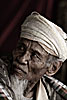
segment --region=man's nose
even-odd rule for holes
[[[21,56],[19,60],[20,60],[21,63],[26,64],[27,64],[30,59],[30,52],[29,51],[25,51],[27,52],[22,56]]]

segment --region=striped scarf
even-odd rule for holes
[[[58,97],[63,99],[61,100],[67,100],[67,86],[63,84],[63,83],[52,77],[51,77],[44,75],[40,80],[40,82],[37,88],[37,91],[36,100],[44,100],[44,99],[47,100],[60,100],[62,99],[57,99],[57,96],[60,96]],[[41,98],[42,99],[40,99],[40,98]]]

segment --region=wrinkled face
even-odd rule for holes
[[[39,79],[46,71],[45,63],[48,57],[47,51],[46,53],[45,50],[37,43],[39,42],[35,42],[27,39],[21,38],[18,42],[18,44],[16,48],[13,52],[13,64],[14,70],[16,74],[17,75],[21,78],[24,78],[25,80],[25,78],[29,80],[35,79],[36,81],[38,77]]]

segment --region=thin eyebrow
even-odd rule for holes
[[[21,39],[18,41],[18,45],[22,45],[21,46],[23,45],[26,46],[26,45],[22,39]]]
[[[37,49],[33,48],[35,49],[31,48],[31,50],[35,52],[41,57],[42,57],[41,52]]]
[[[28,42],[21,39],[20,39],[19,44],[24,44],[27,48],[30,48],[31,45],[31,41],[28,41]],[[27,42],[27,43],[26,42]],[[29,43],[28,42],[29,42]],[[28,43],[28,44],[27,44]]]

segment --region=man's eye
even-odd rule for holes
[[[18,47],[17,45],[17,49],[22,50],[24,50],[24,47],[19,45]]]
[[[39,54],[36,52],[32,52],[32,59],[34,57],[40,59],[41,61]]]
[[[23,46],[19,45],[18,45],[16,49],[17,52],[21,53],[25,53],[26,50],[24,46],[22,45]]]
[[[21,50],[24,51],[24,47],[20,47]]]
[[[26,48],[24,44],[19,44],[18,43],[17,48],[23,51],[26,49],[24,48]]]

